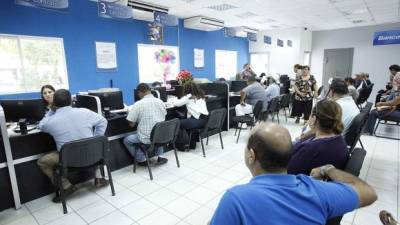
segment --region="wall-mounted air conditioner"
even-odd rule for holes
[[[224,27],[224,21],[219,20],[205,17],[199,16],[194,17],[188,18],[184,20],[184,27],[186,28],[199,30],[206,31],[213,31],[221,29]]]
[[[128,0],[128,1],[127,5],[132,8],[133,12],[133,18],[137,20],[142,20],[150,22],[154,22],[154,12],[158,11],[156,12],[168,13],[168,8],[158,5],[148,3],[134,0]]]
[[[235,32],[235,36],[238,37],[247,37],[247,33],[258,33],[259,30],[257,29],[252,28],[248,27],[243,26],[239,27],[234,27]]]

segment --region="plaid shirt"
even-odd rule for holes
[[[127,116],[127,120],[131,122],[138,123],[137,130],[138,137],[141,142],[145,144],[150,144],[150,138],[151,132],[153,128],[156,123],[164,121],[167,113],[166,108],[164,104],[160,99],[156,98],[151,94],[147,94],[144,98],[132,105]]]

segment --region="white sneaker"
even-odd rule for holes
[[[247,124],[246,123],[242,123],[241,126],[242,129],[247,129]]]

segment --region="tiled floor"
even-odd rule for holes
[[[188,153],[179,152],[181,168],[176,167],[174,156],[172,152],[164,154],[170,160],[167,165],[153,169],[154,181],[149,180],[147,170],[139,169],[136,174],[132,174],[132,166],[113,172],[114,181],[117,195],[112,197],[109,188],[94,189],[91,183],[82,184],[81,189],[68,199],[69,214],[63,215],[61,204],[53,204],[49,195],[23,205],[22,209],[17,211],[13,209],[6,210],[0,213],[0,225],[78,225],[82,224],[143,225],[205,225],[209,220],[222,195],[226,189],[236,184],[246,183],[251,177],[243,162],[243,151],[248,131],[243,132],[237,145],[232,130],[223,134],[225,149],[220,148],[218,135],[211,137],[210,142],[206,149],[207,157],[203,159],[199,144],[197,149]],[[342,224],[347,225],[379,225],[378,212],[382,209],[390,210],[397,218],[399,212],[398,205],[399,197],[398,193],[399,157],[399,141],[366,136],[362,136],[363,143],[368,153],[360,176],[375,187],[379,195],[379,200],[371,206],[345,215]],[[293,138],[299,135],[301,127],[290,122],[284,124],[290,131]],[[381,132],[386,132],[399,137],[399,129],[382,127]]]

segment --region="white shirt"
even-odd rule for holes
[[[209,113],[207,109],[206,103],[204,99],[199,99],[191,98],[192,96],[193,95],[189,94],[187,95],[186,95],[175,102],[173,104],[178,107],[185,105],[186,105],[187,111],[188,111],[187,116],[189,119],[191,115],[192,116],[197,119],[199,119],[201,114],[206,115],[210,114]]]
[[[344,127],[342,134],[346,134],[348,128],[350,127],[351,123],[356,116],[360,113],[359,109],[356,105],[352,97],[353,96],[348,95],[348,96],[343,97],[336,100],[336,104],[337,103],[341,106],[342,112],[342,120]]]

